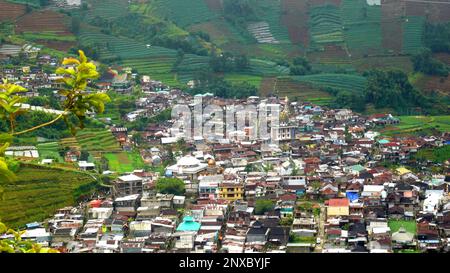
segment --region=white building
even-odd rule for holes
[[[444,196],[444,191],[442,190],[426,190],[425,195],[426,198],[423,203],[423,211],[431,213],[436,214],[438,210],[442,200]]]
[[[176,164],[168,167],[167,171],[171,172],[173,175],[184,176],[188,176],[192,182],[192,180],[197,180],[199,173],[207,169],[208,164],[204,163],[203,163],[199,160],[191,155],[187,155],[187,156],[182,157],[178,160]]]

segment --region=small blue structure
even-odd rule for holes
[[[172,177],[173,175],[173,171],[171,170],[166,170],[165,175],[167,177]]]
[[[358,192],[348,191],[350,192],[346,192],[346,197],[350,200],[348,201],[352,202],[359,199],[359,195]]]
[[[200,223],[195,222],[192,216],[185,216],[182,223],[180,223],[176,230],[179,231],[197,231],[200,229],[201,225]]]
[[[30,223],[26,224],[26,228],[28,229],[32,229],[39,228],[41,225],[37,222],[32,222],[34,223]]]

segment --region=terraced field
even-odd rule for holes
[[[249,34],[249,37],[245,37],[234,27],[227,21],[223,17],[215,20],[201,23],[193,25],[191,25],[188,29],[194,32],[198,31],[202,31],[209,34],[210,38],[215,44],[219,46],[224,47],[231,43],[249,43],[253,41]]]
[[[251,59],[250,62],[250,68],[248,72],[245,72],[254,75],[272,76],[277,75],[288,75],[289,73],[289,68],[282,66],[281,66],[274,62],[265,60],[257,59]]]
[[[64,15],[60,13],[55,12],[48,10],[42,11],[34,11],[25,15],[17,20],[16,27],[16,32],[22,33],[23,32],[32,32],[36,33],[43,32],[52,32],[62,34],[70,34],[68,27],[68,18]]]
[[[41,6],[41,1],[39,0],[9,0],[7,1],[16,4],[29,5],[29,6],[37,8]]]
[[[176,59],[177,52],[174,50],[162,47],[149,45],[130,39],[123,37],[117,37],[93,31],[89,31],[83,30],[80,36],[80,40],[83,45],[100,45],[100,60],[107,62],[117,62],[120,64],[134,68],[141,74],[146,74],[157,80],[163,81],[167,84],[172,85],[179,85],[179,83],[176,79],[174,73],[171,72]]]
[[[331,65],[346,65],[351,64],[351,60],[344,46],[327,45],[321,50],[312,52],[308,52],[307,58],[313,63],[317,63]]]
[[[24,14],[25,14],[25,6],[23,5],[18,4],[10,3],[4,0],[0,0],[0,22],[9,21],[13,21],[17,18]]]
[[[421,131],[432,130],[436,130],[442,132],[450,132],[450,116],[399,116],[400,122],[397,126],[390,126],[383,129],[381,131],[383,135],[391,136],[398,135],[408,135],[417,133]]]
[[[101,45],[102,47],[100,54],[101,60],[107,60],[115,57],[119,57],[123,60],[127,59],[159,57],[175,57],[177,51],[157,46],[152,46],[123,37],[116,37],[111,35],[107,35],[96,31],[83,30],[80,35],[79,38],[82,44],[87,45]]]
[[[281,43],[290,43],[289,34],[288,30],[285,25],[282,24],[281,19],[281,0],[258,0],[258,4],[263,11],[263,13],[260,19],[268,23],[270,31],[274,38]]]
[[[316,103],[320,105],[325,105],[329,104],[332,100],[332,96],[327,92],[323,91],[309,83],[296,81],[289,77],[278,77],[273,88],[275,90],[275,94],[281,97],[287,96],[294,100],[298,101],[297,100]]]
[[[126,15],[128,10],[129,1],[125,0],[91,0],[91,7],[87,14],[86,19],[91,20],[98,16],[98,17],[106,19],[114,19]]]
[[[274,77],[266,77],[262,79],[259,90],[260,96],[267,96],[273,93],[276,83],[277,79]]]
[[[186,83],[194,79],[196,73],[209,66],[209,57],[205,56],[201,56],[192,54],[184,54],[183,59],[178,65],[176,69],[177,75],[177,79],[179,82]]]
[[[262,78],[261,76],[248,75],[242,74],[226,74],[224,78],[228,81],[232,83],[243,83],[245,82],[249,84],[254,86],[259,89],[261,84]]]
[[[403,23],[403,43],[402,52],[408,54],[416,54],[422,49],[423,45],[423,33],[425,25],[425,17],[415,16],[408,16]]]
[[[405,1],[405,10],[406,16],[426,16],[429,21],[435,23],[441,23],[450,21],[450,6],[448,1],[440,0],[428,0],[427,3],[424,1]]]
[[[70,138],[65,138],[61,139],[59,143],[61,146],[62,147],[72,148],[76,148],[80,149],[81,148],[75,137],[68,137]]]
[[[341,16],[345,29],[344,34],[347,45],[352,54],[362,54],[377,53],[382,50],[381,13],[381,6],[369,6],[365,0],[343,0],[341,6]]]
[[[37,147],[40,157],[40,158],[45,159],[55,159],[59,162],[63,162],[64,161],[62,157],[60,155],[58,151],[60,147],[59,143],[57,142],[50,142],[46,143],[38,144]]]
[[[222,6],[222,0],[205,0],[205,2],[209,9],[216,12],[220,12],[221,11],[223,7]]]
[[[294,80],[303,83],[308,83],[315,87],[320,88],[327,88],[327,87],[335,89],[356,92],[363,92],[366,87],[367,83],[367,79],[363,76],[347,74],[331,74],[323,73],[325,74],[320,74],[301,76],[290,76]]]
[[[18,180],[11,183],[2,182],[2,186],[5,190],[3,194],[3,198],[0,198],[0,217],[3,222],[12,227],[18,227],[34,221],[42,221],[53,214],[57,209],[74,204],[78,195],[88,193],[95,185],[95,180],[89,175],[77,172],[56,169],[52,168],[23,166],[17,174]]]
[[[404,13],[404,2],[396,1],[385,1],[381,7],[381,11],[382,13],[381,18],[382,40],[382,44],[383,48],[393,52],[394,53],[401,53],[403,40],[398,38],[403,36],[402,21],[402,17]]]
[[[339,8],[333,5],[327,5],[325,6],[319,6],[310,8],[309,13],[310,11],[309,27],[310,25],[311,40],[314,46],[333,43],[340,43],[344,42],[344,36],[342,30],[342,23]]]
[[[209,21],[217,17],[218,15],[209,9],[207,5],[204,0],[191,0],[187,1],[183,0],[154,0],[153,5],[163,14],[178,25],[182,27],[186,27],[190,25],[196,24]]]
[[[289,0],[281,0],[281,21],[284,26],[288,29],[289,37],[292,43],[296,44],[300,44],[306,47],[309,45],[309,41],[308,18],[309,20],[308,12],[308,8],[307,1]]]
[[[404,71],[408,73],[413,71],[413,68],[410,56],[396,56],[380,57],[378,56],[376,57],[361,58],[359,59],[353,60],[352,64],[357,70],[361,72],[365,70],[376,69],[399,69]]]
[[[78,144],[82,147],[82,149],[87,151],[94,157],[99,157],[101,153],[114,152],[119,152],[122,150],[117,141],[110,131],[106,130],[98,129],[86,129],[77,133],[76,139]]]
[[[255,38],[258,43],[265,44],[263,43],[272,44],[279,44],[280,42],[275,38],[271,32],[271,30],[269,24],[265,21],[259,21],[261,22],[257,22],[249,23],[247,27],[248,32]]]

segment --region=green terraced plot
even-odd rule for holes
[[[2,182],[1,185],[4,189],[3,198],[0,198],[0,217],[3,222],[12,227],[18,227],[30,222],[37,221],[43,221],[58,209],[66,206],[73,205],[79,195],[88,193],[96,184],[95,180],[89,175],[77,172],[41,167],[25,167],[23,165],[17,174],[18,179],[11,183]]]
[[[345,29],[344,34],[347,45],[352,53],[360,53],[376,52],[381,50],[382,39],[381,22],[381,6],[369,6],[365,0],[343,0],[341,7],[341,16]]]
[[[386,127],[385,129],[381,130],[382,134],[389,136],[400,135],[405,135],[414,134],[419,132],[433,129],[442,132],[450,132],[450,116],[399,116],[400,121],[399,125]]]
[[[87,151],[92,154],[100,153],[113,152],[117,152],[121,151],[121,147],[119,145],[117,141],[110,131],[104,130],[86,129],[77,133],[76,139],[78,143],[82,148],[82,149]]]
[[[178,74],[178,81],[185,83],[189,82],[189,81],[194,79],[196,73],[209,66],[209,57],[205,56],[201,56],[192,54],[185,54],[183,57],[182,61],[177,66],[176,70]]]
[[[171,21],[175,22],[178,26],[184,27],[195,24],[204,22],[209,21],[217,17],[218,15],[210,10],[206,4],[204,0],[188,0],[190,1],[182,0],[154,0],[154,5],[159,11],[168,17]]]
[[[310,9],[310,18],[309,23],[312,42],[317,45],[333,43],[340,43],[344,41],[344,37],[342,31],[342,24],[340,16],[340,12],[338,7],[331,5],[322,6],[314,7]]]
[[[363,76],[347,74],[327,74],[319,74],[303,76],[291,76],[292,79],[300,82],[309,83],[316,87],[327,88],[327,87],[345,91],[359,92],[363,92],[366,87],[367,83],[367,79]]]
[[[105,62],[114,61],[119,58],[119,63],[125,66],[129,66],[136,69],[139,73],[151,76],[151,78],[162,81],[167,84],[173,86],[179,86],[180,84],[172,71],[173,66],[175,62],[177,52],[174,50],[157,46],[149,45],[124,37],[116,37],[114,36],[92,31],[83,31],[80,36],[81,43],[84,45],[100,45],[100,59]]]
[[[128,10],[128,1],[122,0],[92,0],[91,7],[92,7],[89,11],[87,15],[87,19],[92,19],[96,17],[100,17],[106,19],[114,19],[126,15]]]
[[[248,74],[257,75],[269,76],[282,75],[288,75],[289,73],[289,68],[284,66],[281,66],[274,62],[265,60],[257,59],[251,59],[250,62],[250,68],[247,72]]]
[[[63,162],[64,161],[62,157],[60,155],[58,151],[60,146],[57,142],[51,142],[47,143],[44,143],[36,145],[41,159],[55,159],[59,162]]]
[[[119,153],[108,153],[103,156],[108,160],[109,171],[114,171],[120,173],[131,172],[138,169],[143,169],[145,165],[141,157],[138,153],[130,152],[123,152]]]
[[[260,19],[268,23],[269,27],[271,33],[275,39],[282,43],[290,43],[289,35],[288,30],[281,22],[281,1],[271,0],[258,0],[258,4],[263,12]]]
[[[423,47],[423,34],[425,26],[425,18],[418,16],[408,16],[403,23],[403,47],[402,52],[408,54],[415,54],[419,52]]]
[[[76,41],[76,37],[72,35],[61,35],[61,33],[53,32],[24,32],[22,35],[24,39],[33,41],[36,40],[44,40],[57,41],[70,42],[74,42]]]
[[[176,51],[174,50],[162,47],[149,45],[124,37],[116,37],[111,35],[107,35],[99,32],[89,31],[82,31],[79,38],[83,45],[98,45],[102,46],[102,50],[100,52],[100,59],[107,60],[116,57],[120,57],[122,60],[140,58],[167,57],[176,57]]]

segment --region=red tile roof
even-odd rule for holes
[[[337,199],[332,199],[328,200],[328,205],[331,207],[336,207],[349,206],[349,199],[345,198],[335,198]]]

